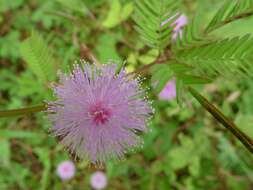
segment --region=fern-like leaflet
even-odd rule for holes
[[[194,47],[199,47],[204,46],[212,42],[212,39],[205,35],[200,30],[200,21],[198,17],[196,16],[191,20],[189,21],[187,25],[182,28],[182,32],[180,36],[178,36],[173,44],[172,50],[176,49],[177,51],[179,50],[183,50],[190,49]]]
[[[179,14],[178,13],[179,1],[167,0],[135,0],[135,13],[133,17],[136,23],[135,29],[138,31],[144,43],[154,48],[162,49],[167,46],[170,42],[171,36],[173,29],[172,25],[174,21],[178,18]]]
[[[216,29],[225,25],[235,20],[241,19],[253,15],[253,1],[251,0],[237,0],[235,1],[231,0],[227,0],[224,4],[217,12],[209,24],[206,28],[205,32],[207,33],[211,32]]]
[[[203,76],[215,77],[216,76],[223,76],[231,78],[247,76],[252,77],[253,75],[253,66],[252,62],[253,54],[253,39],[250,35],[246,35],[242,37],[235,37],[231,39],[218,40],[210,43],[203,46],[198,47],[194,47],[190,49],[176,52],[176,59],[180,62],[188,64],[192,66]]]
[[[174,56],[177,61],[183,63],[193,66],[195,69],[191,71],[196,74],[196,70],[198,75],[210,77],[223,76],[230,78],[247,76],[252,77],[253,65],[251,63],[253,50],[252,46],[253,40],[248,34],[242,37],[238,37],[223,39],[212,39],[206,34],[228,23],[252,14],[253,14],[253,0],[246,0],[234,1],[228,0],[218,11],[204,32],[201,32],[199,25],[199,21],[195,19],[193,22],[189,22],[187,26],[183,30],[181,38],[177,38],[175,45],[173,47]]]
[[[20,51],[23,58],[26,62],[28,67],[34,74],[38,79],[40,81],[44,83],[51,81],[53,81],[56,77],[56,67],[55,69],[56,62],[53,57],[47,45],[40,35],[36,32],[32,32],[32,35],[27,39],[21,43]]]

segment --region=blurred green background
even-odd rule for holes
[[[32,31],[37,31],[43,38],[54,58],[53,64],[56,69],[67,70],[70,64],[81,58],[91,61],[93,56],[102,63],[106,63],[110,59],[120,62],[127,61],[126,65],[129,72],[155,60],[155,55],[142,43],[134,29],[134,24],[131,18],[134,9],[133,1],[127,0],[0,0],[0,110],[23,107],[38,104],[47,99],[52,99],[51,93],[48,89],[48,85],[39,81],[36,75],[26,62],[22,59],[21,42],[29,36]],[[144,147],[128,154],[125,160],[118,162],[108,162],[102,170],[106,173],[108,180],[108,185],[105,189],[118,190],[215,190],[253,190],[253,157],[230,133],[225,130],[189,96],[184,107],[178,107],[176,100],[164,101],[158,100],[151,90],[150,96],[154,97],[154,107],[156,112],[150,125],[152,132],[143,135],[145,143]],[[44,113],[40,113],[23,117],[0,118],[0,190],[83,190],[90,189],[90,177],[93,172],[99,169],[83,161],[75,162],[77,171],[73,179],[63,182],[56,174],[57,165],[62,161],[72,159],[55,138],[49,135],[48,130],[50,126]],[[218,79],[212,84],[204,87],[202,93],[223,110],[225,114],[234,119],[242,130],[253,137],[253,82],[244,80],[233,82]],[[224,0],[182,0],[182,12],[191,18],[197,11],[206,24]],[[235,22],[212,34],[219,36],[234,36],[253,32],[253,18]],[[150,86],[148,78],[145,85]]]

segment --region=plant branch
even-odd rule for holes
[[[209,33],[217,29],[218,28],[223,27],[223,26],[232,22],[238,20],[248,17],[252,16],[253,14],[253,10],[249,10],[251,11],[245,12],[243,13],[230,18],[223,21],[218,24],[214,27],[209,30],[204,31],[207,33]]]
[[[148,72],[149,68],[151,68],[154,64],[155,66],[156,62],[152,62],[154,63],[151,63],[147,65],[145,65],[139,68],[134,71],[127,74],[129,76],[139,74],[144,74]]]
[[[83,58],[87,58],[93,62],[98,68],[101,68],[101,64],[92,52],[87,46],[85,43],[81,43],[80,49],[81,57]]]
[[[153,65],[158,64],[162,64],[167,62],[171,59],[169,58],[171,57],[161,56],[159,57],[153,62],[149,64],[143,66],[135,70],[134,71],[127,74],[129,76],[139,74],[146,74]]]
[[[188,88],[188,89],[191,94],[207,111],[219,122],[226,128],[235,136],[236,136],[251,153],[253,153],[253,140],[247,135],[243,132],[228,118],[213,105],[204,97],[191,87]]]
[[[45,111],[47,108],[46,104],[40,104],[42,105],[38,105],[30,107],[25,108],[17,109],[10,110],[0,111],[0,118],[3,117],[9,117],[21,115],[26,114],[37,113],[35,112]]]

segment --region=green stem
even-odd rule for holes
[[[191,94],[207,111],[218,121],[225,127],[242,142],[245,147],[252,153],[253,153],[253,140],[247,135],[238,128],[235,124],[213,105],[204,97],[200,94],[194,89],[190,87],[188,89]]]
[[[10,110],[0,111],[0,118],[3,117],[9,117],[16,116],[20,115],[33,113],[37,112],[44,111],[48,108],[47,107],[45,104],[40,104],[42,105],[37,105],[32,107],[17,109]]]
[[[249,17],[253,15],[253,10],[248,10],[250,11],[246,12],[240,14],[227,19],[219,23],[211,29],[208,29],[204,32],[209,33],[221,27],[225,26],[225,25],[237,20],[238,20]]]

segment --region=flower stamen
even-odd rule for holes
[[[105,108],[105,106],[101,106],[103,105],[99,102],[93,106],[91,106],[89,113],[90,117],[91,117],[93,122],[97,125],[105,124],[105,123],[109,121],[110,116],[111,118],[111,114],[112,114],[110,109],[109,108]]]

